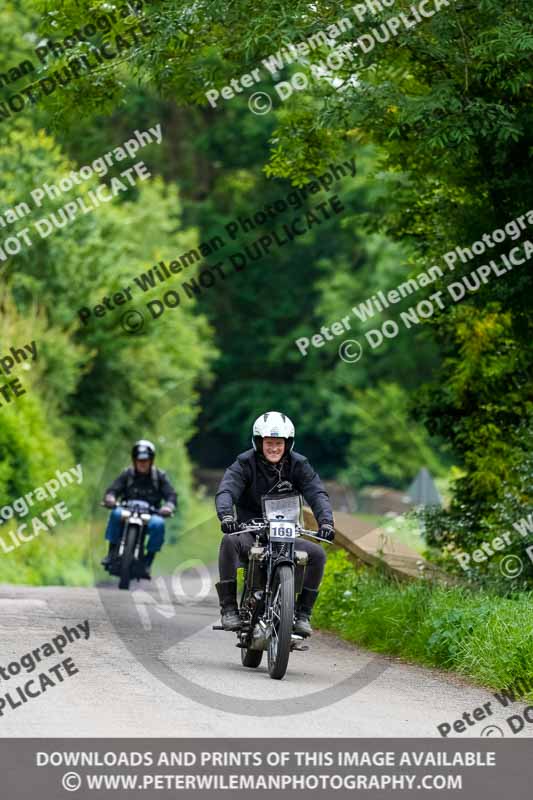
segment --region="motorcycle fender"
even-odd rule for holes
[[[286,557],[282,557],[275,561],[275,569],[277,569],[280,565],[287,564],[294,570],[294,561],[290,558]]]

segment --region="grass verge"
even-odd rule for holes
[[[475,591],[460,587],[447,587],[419,581],[402,583],[377,571],[354,565],[343,550],[330,553],[313,620],[317,627],[337,633],[343,638],[382,653],[398,656],[420,664],[454,671],[479,683],[495,689],[506,688],[521,680],[533,681],[533,610],[531,594],[523,593],[511,598],[498,596],[485,591]]]

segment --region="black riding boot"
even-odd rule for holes
[[[319,594],[318,590],[315,590],[304,587],[300,593],[296,609],[295,620],[293,630],[295,634],[305,637],[311,636],[313,632],[310,623],[310,619],[313,607]]]
[[[146,579],[151,579],[150,569],[153,563],[156,553],[154,552],[148,552],[143,556],[144,576],[142,576]]]
[[[101,562],[102,566],[107,568],[118,555],[118,549],[119,545],[115,543],[110,542],[109,545],[108,554],[103,558]]]
[[[220,582],[215,585],[219,598],[221,610],[221,621],[223,629],[233,631],[238,630],[241,626],[236,597],[237,593],[237,585],[235,580],[225,580]]]

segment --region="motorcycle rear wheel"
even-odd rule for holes
[[[276,571],[273,587],[273,627],[268,648],[268,669],[270,678],[278,680],[282,679],[286,672],[291,649],[291,641],[294,617],[294,573],[289,564],[282,564]]]
[[[121,561],[119,587],[122,590],[128,590],[131,578],[131,568],[133,560],[136,538],[136,534],[137,530],[135,526],[130,526],[127,531],[125,545]]]

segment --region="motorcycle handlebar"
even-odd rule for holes
[[[332,542],[317,535],[317,532],[304,529],[297,526],[296,533],[298,537],[303,535],[308,536],[322,543],[331,544]],[[267,527],[265,524],[250,526],[244,524],[238,531],[225,535],[232,536],[247,532],[256,532]]]
[[[310,531],[303,529],[302,528],[299,532],[301,536],[303,534],[311,538],[315,539],[321,543],[332,544],[332,541],[319,536],[318,536],[316,531]]]
[[[127,508],[127,505],[125,503],[117,502],[113,505],[109,505],[102,501],[100,504],[101,507],[107,508],[111,510],[117,508]],[[153,506],[149,506],[146,513],[156,514],[161,510]]]

